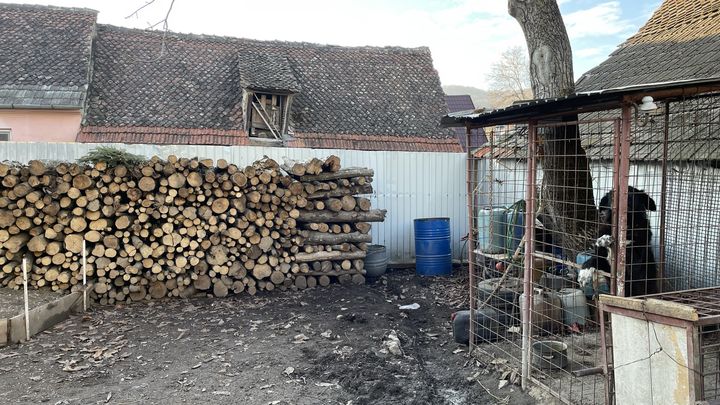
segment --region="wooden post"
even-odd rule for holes
[[[83,309],[85,313],[87,310],[87,269],[86,246],[86,242],[87,241],[83,240],[82,251],[82,260],[83,282]]]
[[[23,257],[23,276],[24,298],[25,325],[26,335],[26,340],[30,340],[29,312],[28,284],[27,265],[27,259]]]

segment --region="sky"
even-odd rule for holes
[[[435,67],[443,85],[462,85],[488,89],[487,76],[493,61],[508,47],[526,45],[520,25],[507,14],[507,0],[274,0],[270,1],[230,0],[175,0],[168,20],[169,30],[177,32],[228,36],[265,40],[299,41],[347,46],[376,46],[429,47]],[[660,4],[662,0],[558,0],[572,46],[576,78],[605,59],[617,46],[638,30]],[[133,12],[150,0],[13,0],[12,3],[28,3],[90,8],[99,11],[99,23],[138,28],[147,28],[163,19],[172,0],[156,0],[132,16]]]

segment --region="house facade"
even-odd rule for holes
[[[18,65],[9,71],[0,73],[0,93],[31,84],[44,90],[40,113],[31,104],[13,103],[10,96],[21,97],[20,91],[0,100],[0,129],[9,128],[13,140],[143,143],[153,144],[272,145],[292,147],[460,152],[460,144],[452,131],[441,127],[439,121],[448,109],[428,48],[368,47],[351,47],[275,41],[265,41],[120,28],[96,23],[96,12],[90,10],[0,4],[0,22],[10,22],[0,26],[0,49],[11,49],[12,54],[3,56],[0,65]],[[73,99],[45,100],[62,96]]]
[[[0,141],[31,141],[35,140],[52,141],[75,141],[81,124],[83,108],[91,74],[91,55],[97,12],[85,9],[12,5],[0,5]]]

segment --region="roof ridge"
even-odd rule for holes
[[[345,50],[352,50],[383,51],[387,53],[431,54],[428,46],[413,47],[389,46],[348,46],[308,42],[272,40],[264,40],[236,37],[207,34],[185,33],[169,31],[164,37],[188,40],[204,40],[217,42],[236,43],[265,46],[270,45],[278,45],[289,47],[304,48],[310,46],[318,48]],[[162,37],[164,33],[160,30],[154,30],[133,28],[118,26],[110,24],[97,24],[98,30],[108,30],[118,32],[132,32]]]
[[[0,3],[0,8],[11,9],[16,9],[33,10],[44,11],[48,10],[74,13],[78,13],[93,14],[97,16],[99,12],[93,9],[80,7],[65,7],[50,5],[29,4],[11,3]]]

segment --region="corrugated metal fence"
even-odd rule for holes
[[[467,219],[465,173],[465,155],[458,153],[440,153],[301,149],[297,148],[208,146],[198,145],[139,145],[113,144],[118,147],[139,155],[165,157],[171,154],[181,157],[222,158],[237,165],[246,165],[266,155],[280,162],[285,157],[301,160],[313,157],[323,157],[334,154],[341,158],[343,167],[367,167],[375,170],[373,186],[375,191],[371,198],[374,207],[388,210],[386,221],[372,225],[373,243],[387,246],[391,262],[412,262],[415,256],[414,244],[413,219],[425,217],[450,217],[453,257],[459,260],[463,246],[461,239],[468,232]],[[33,159],[73,161],[101,144],[2,142],[0,146],[0,160],[26,162]]]

